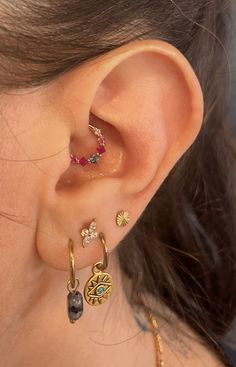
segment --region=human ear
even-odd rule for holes
[[[43,166],[48,174],[43,176],[36,240],[38,252],[44,262],[56,269],[68,270],[68,237],[72,238],[77,245],[76,252],[76,266],[81,269],[102,258],[102,249],[98,240],[84,249],[81,244],[80,230],[96,217],[98,232],[105,233],[110,252],[116,246],[132,227],[175,164],[194,141],[201,127],[203,116],[203,101],[201,89],[195,73],[186,59],[178,50],[169,44],[158,40],[132,42],[84,64],[63,75],[47,87],[51,103],[60,115],[60,125],[65,125],[63,143],[68,146],[61,157],[53,157],[53,171],[49,162]],[[81,157],[96,149],[96,143],[89,129],[89,123],[101,128],[106,140],[106,152],[96,165],[91,164],[84,167],[69,164],[69,150]],[[119,228],[115,224],[116,213],[122,209],[128,210],[131,219],[127,227]],[[53,134],[47,144],[56,145]],[[59,129],[59,122],[54,125],[54,130]]]

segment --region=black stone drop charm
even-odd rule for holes
[[[83,298],[80,292],[78,291],[74,292],[69,292],[67,298],[68,316],[71,323],[73,323],[80,318],[83,312]]]

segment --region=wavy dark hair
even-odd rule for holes
[[[133,40],[144,39],[161,39],[170,43],[179,49],[188,59],[196,73],[203,91],[205,104],[205,111],[203,127],[196,140],[175,166],[147,207],[134,228],[118,246],[117,251],[122,273],[131,280],[130,301],[135,306],[144,308],[139,293],[149,293],[165,304],[207,340],[209,344],[216,347],[230,325],[235,315],[236,305],[236,228],[235,168],[236,154],[230,134],[228,119],[228,95],[229,73],[227,55],[231,8],[230,0],[105,0],[101,1],[63,0],[18,0],[12,1],[0,0],[1,15],[0,36],[0,87],[2,91],[41,85],[49,82],[71,69]]]

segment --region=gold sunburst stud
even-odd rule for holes
[[[119,211],[117,214],[116,218],[116,222],[117,226],[122,227],[126,226],[129,223],[130,219],[129,213],[126,211]]]

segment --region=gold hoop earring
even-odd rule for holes
[[[103,260],[96,263],[92,266],[92,271],[93,275],[89,278],[84,288],[84,295],[86,302],[90,305],[95,306],[104,303],[108,298],[111,295],[113,286],[112,283],[112,278],[110,274],[104,271],[108,265],[109,256],[108,249],[106,243],[105,235],[103,233],[99,233],[99,238],[103,248]]]
[[[83,312],[83,299],[82,295],[77,289],[79,285],[79,280],[75,276],[75,266],[74,247],[74,243],[70,238],[68,243],[69,251],[69,261],[70,273],[70,277],[67,283],[67,288],[69,292],[67,296],[67,309],[69,320],[72,324],[73,323],[80,318]]]

